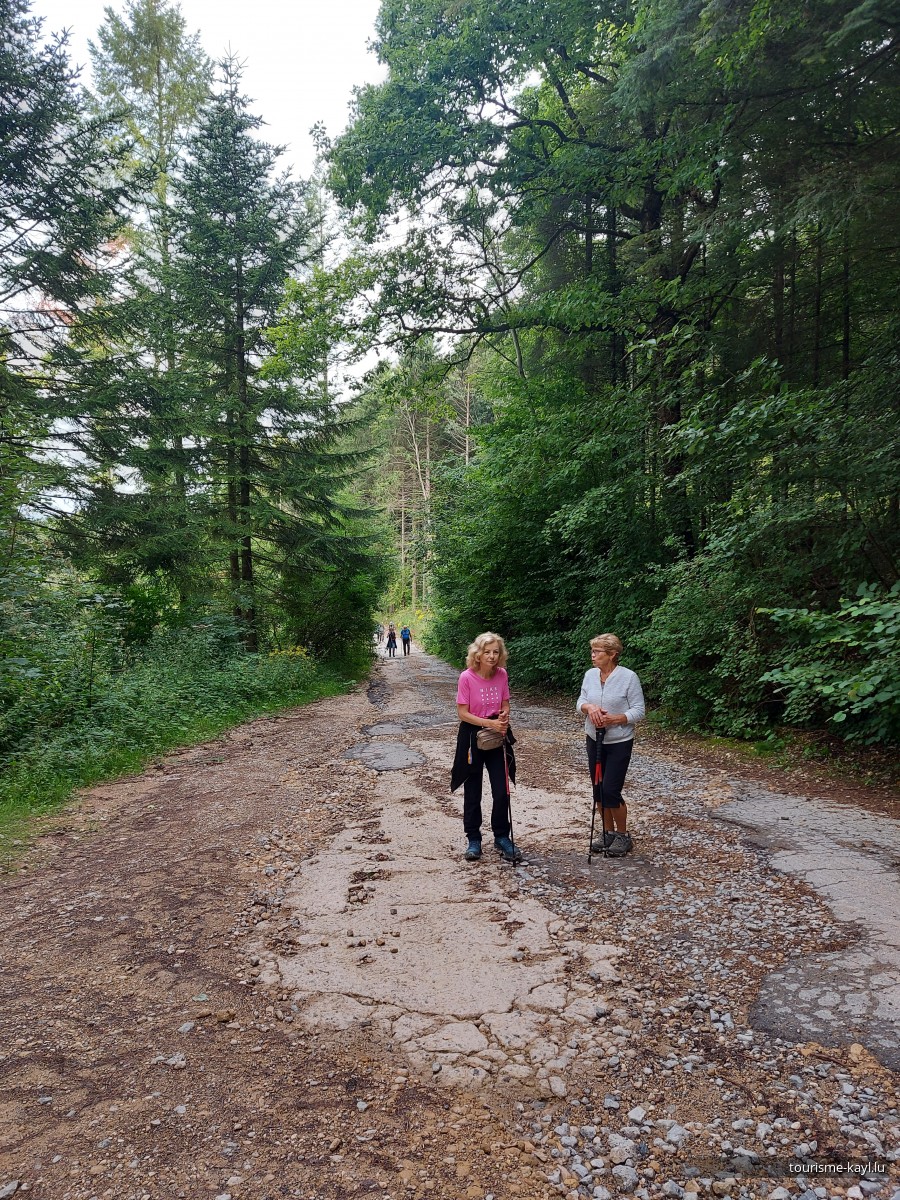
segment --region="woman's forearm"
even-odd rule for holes
[[[506,700],[501,708],[500,716],[495,718],[480,717],[472,714],[466,705],[457,705],[459,719],[463,722],[471,724],[478,728],[495,729],[508,723],[509,704]]]

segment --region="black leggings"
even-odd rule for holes
[[[623,742],[600,742],[600,760],[602,772],[602,784],[594,784],[598,741],[586,734],[586,745],[590,776],[593,787],[595,803],[600,801],[602,794],[602,808],[616,808],[624,803],[622,791],[633,748],[633,739]]]
[[[474,736],[471,742],[472,761],[469,773],[464,782],[464,797],[463,810],[464,832],[469,839],[481,841],[483,767],[487,769],[492,795],[491,829],[495,838],[510,836],[509,807],[505,761],[505,748],[501,746],[493,750],[482,751],[476,746]]]

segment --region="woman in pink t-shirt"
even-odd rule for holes
[[[468,648],[466,667],[459,680],[457,695],[457,710],[461,722],[457,740],[457,750],[451,778],[451,791],[464,784],[463,820],[467,843],[465,858],[472,862],[481,858],[482,786],[484,768],[488,771],[493,801],[491,821],[495,847],[508,861],[519,861],[521,855],[511,838],[509,782],[515,778],[515,762],[512,749],[514,742],[509,726],[510,692],[505,664],[508,657],[503,638],[486,631],[479,635]],[[492,750],[482,750],[477,744],[478,729],[490,730],[503,735],[503,744]]]

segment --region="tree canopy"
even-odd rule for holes
[[[441,336],[447,364],[478,360],[478,388],[492,408],[476,457],[466,468],[448,459],[433,500],[438,643],[450,650],[485,626],[508,633],[520,671],[535,679],[570,680],[586,637],[602,627],[622,632],[661,698],[675,706],[685,685],[693,696],[690,722],[731,732],[757,732],[782,713],[786,685],[767,672],[786,651],[786,623],[773,627],[761,611],[770,604],[831,609],[862,586],[887,594],[897,581],[896,412],[889,383],[895,361],[898,221],[889,181],[896,167],[896,33],[885,5],[857,2],[723,5],[681,0],[531,4],[385,0],[375,48],[389,70],[384,83],[359,90],[353,124],[329,151],[332,187],[379,255],[379,309],[389,340]]]

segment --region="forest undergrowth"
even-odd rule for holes
[[[160,633],[122,669],[112,671],[97,664],[91,683],[68,662],[66,675],[38,677],[0,719],[0,832],[50,810],[69,798],[75,789],[142,769],[151,759],[170,750],[210,740],[227,729],[259,715],[308,703],[347,690],[368,667],[364,660],[323,663],[297,648],[252,655],[238,647],[222,648],[207,629]]]

